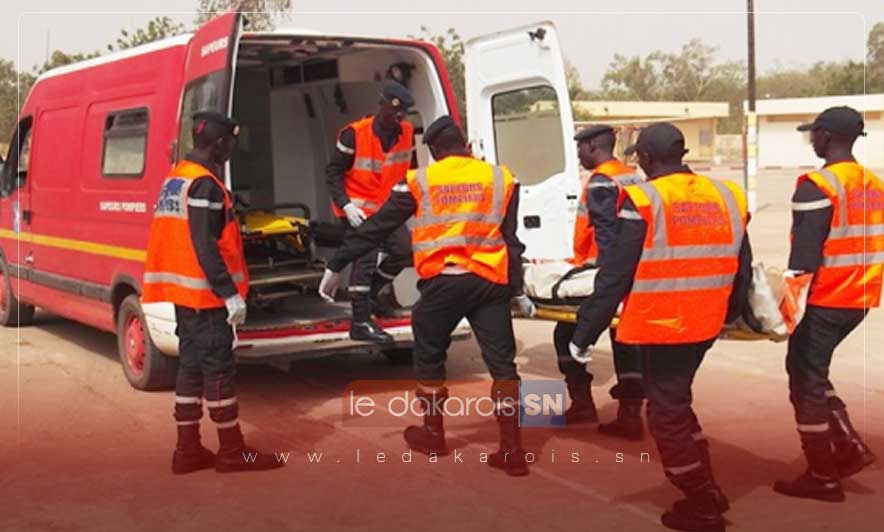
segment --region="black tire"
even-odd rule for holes
[[[397,365],[411,365],[413,362],[413,352],[412,348],[403,348],[393,348],[385,349],[381,352],[388,360]]]
[[[0,325],[8,327],[12,327],[27,326],[32,324],[35,312],[35,306],[23,303],[16,298],[12,290],[12,282],[8,273],[9,269],[4,259],[0,258]]]
[[[165,355],[157,349],[150,339],[139,298],[135,293],[126,297],[121,304],[117,316],[117,329],[118,351],[124,373],[130,385],[137,389],[146,391],[170,389],[174,387],[177,373],[178,359]]]

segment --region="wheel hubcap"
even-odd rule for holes
[[[130,368],[135,375],[141,375],[144,370],[144,361],[146,352],[144,327],[140,319],[135,313],[128,317],[125,328],[124,343],[128,362]]]

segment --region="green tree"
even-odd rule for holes
[[[100,52],[96,51],[87,53],[79,53],[69,54],[59,50],[53,51],[48,60],[44,62],[42,66],[33,68],[37,75],[42,74],[52,69],[78,62],[94,58],[100,56]]]
[[[871,92],[884,92],[884,22],[877,22],[869,32],[867,43],[867,90]]]
[[[238,10],[243,13],[248,23],[247,29],[253,31],[271,30],[274,26],[273,17],[278,14],[287,17],[287,13],[291,7],[291,0],[200,0],[195,23],[199,25],[222,13],[234,10]]]
[[[125,29],[120,30],[120,35],[115,42],[107,45],[109,51],[121,50],[131,48],[177,35],[183,33],[185,30],[184,24],[176,22],[168,16],[158,16],[148,22],[144,28],[139,28],[134,31],[130,32]]]
[[[454,28],[450,28],[444,33],[440,35],[433,35],[426,26],[421,26],[419,35],[409,35],[409,38],[422,40],[431,43],[439,50],[445,64],[456,99],[458,112],[466,128],[465,84],[464,49],[463,40]]]
[[[615,54],[613,59],[609,64],[608,68],[602,79],[602,95],[607,98],[619,100],[659,100],[661,90],[656,61],[651,55],[643,59],[637,56],[629,57],[619,54]]]
[[[0,142],[5,143],[9,141],[16,124],[20,106],[24,101],[28,91],[35,77],[29,73],[17,71],[13,62],[8,60],[0,59]],[[0,155],[5,156],[5,149]]]

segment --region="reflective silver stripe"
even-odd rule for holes
[[[847,199],[845,190],[840,180],[831,171],[826,168],[817,169],[817,173],[825,178],[828,183],[835,189],[838,200],[838,207],[840,223],[839,225],[843,227],[847,226]]]
[[[866,236],[879,236],[884,235],[884,224],[873,224],[867,225],[863,224],[845,225],[844,226],[834,227],[830,228],[829,238],[865,237]]]
[[[358,157],[354,160],[353,167],[355,169],[368,171],[375,172],[381,172],[383,168],[383,163],[370,158]]]
[[[873,252],[846,254],[841,255],[827,256],[823,256],[823,265],[827,267],[860,266],[864,266],[884,263],[884,251],[880,252]]]
[[[460,275],[470,273],[470,271],[463,267],[458,265],[446,265],[440,273],[446,275]]]
[[[416,216],[409,223],[410,229],[441,224],[451,224],[461,222],[484,222],[490,224],[502,225],[505,214],[504,198],[505,192],[505,183],[503,170],[497,166],[492,166],[493,178],[491,213],[469,212],[463,212],[440,214],[433,214],[428,175],[426,167],[419,169],[414,176],[421,192],[421,203],[420,216]]]
[[[176,421],[176,425],[178,426],[182,426],[199,425],[201,421],[197,420],[191,420],[187,421]]]
[[[390,280],[394,280],[396,277],[396,275],[389,274],[378,268],[376,271],[377,275],[385,279]]]
[[[191,207],[202,208],[207,208],[213,210],[223,210],[224,206],[224,202],[211,202],[207,199],[193,198],[188,198],[187,204]]]
[[[392,189],[393,192],[409,192],[408,186],[407,185],[402,183],[397,183],[399,184],[394,185]]]
[[[641,183],[646,181],[638,174],[622,174],[614,177],[615,180],[620,183],[621,186],[626,186],[633,185]]]
[[[734,274],[721,274],[709,276],[680,278],[673,278],[642,280],[635,280],[632,289],[632,293],[647,293],[677,291],[690,291],[722,288],[730,286],[733,282]]]
[[[623,373],[618,373],[617,376],[619,380],[642,379],[642,373],[638,372],[625,372]]]
[[[686,473],[702,467],[702,462],[699,461],[685,466],[667,467],[663,468],[668,472],[674,475],[678,475]]]
[[[821,423],[819,424],[798,424],[797,428],[799,432],[812,433],[818,433],[827,432],[829,429],[829,423]]]
[[[178,404],[197,404],[197,405],[201,404],[201,397],[188,397],[175,395],[175,403]]]
[[[734,255],[738,254],[741,247],[745,229],[743,222],[741,210],[739,209],[735,195],[731,189],[721,181],[711,180],[712,183],[718,190],[724,201],[730,218],[733,241],[733,251]]]
[[[832,206],[832,202],[829,198],[825,198],[819,200],[807,202],[792,202],[791,206],[793,211],[799,212],[817,210],[827,208]]]
[[[736,252],[733,245],[727,244],[719,245],[692,245],[668,246],[661,248],[653,248],[645,249],[642,256],[643,259],[654,260],[690,259],[701,258],[724,258],[735,257]]]
[[[353,293],[369,293],[370,291],[370,286],[360,285],[350,285],[352,286],[348,286],[348,292]]]
[[[144,283],[154,283],[175,284],[190,289],[211,289],[210,283],[204,279],[190,277],[168,272],[149,272],[144,274]],[[241,273],[236,273],[231,276],[234,283],[238,283],[244,281],[244,275]]]
[[[221,429],[232,428],[238,425],[238,419],[234,419],[234,420],[226,422],[216,422],[216,428]]]
[[[338,140],[336,144],[337,149],[343,153],[352,155],[355,154],[355,149],[347,147]]]
[[[205,403],[208,408],[221,408],[225,407],[230,406],[237,403],[237,397],[232,397],[213,401],[209,400],[206,400]]]
[[[642,190],[651,202],[652,212],[654,219],[654,224],[653,246],[651,249],[667,248],[667,236],[665,210],[663,206],[662,199],[655,187],[649,183],[645,182],[634,185]],[[650,250],[645,248],[642,257],[644,259],[644,254]]]
[[[590,182],[586,188],[588,189],[601,188],[619,188],[617,184],[611,181],[606,181],[602,182]]]
[[[618,217],[620,218],[632,220],[643,220],[642,216],[638,212],[626,209],[624,209],[619,212]]]
[[[835,390],[834,389],[830,389],[825,391],[825,396],[828,397],[837,397],[837,394]]]
[[[495,238],[458,235],[429,241],[413,243],[413,247],[414,251],[428,251],[443,247],[469,246],[482,247],[497,247],[505,245],[505,241],[501,238]]]
[[[387,153],[385,160],[385,164],[388,165],[397,164],[405,162],[410,162],[412,155],[412,150],[408,149],[410,150],[405,150]]]

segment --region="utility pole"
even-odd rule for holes
[[[747,66],[748,108],[745,116],[744,135],[744,187],[747,192],[748,207],[750,212],[754,212],[757,205],[757,168],[758,164],[757,153],[757,125],[756,102],[756,84],[754,6],[754,0],[747,0],[747,21],[748,53]]]

